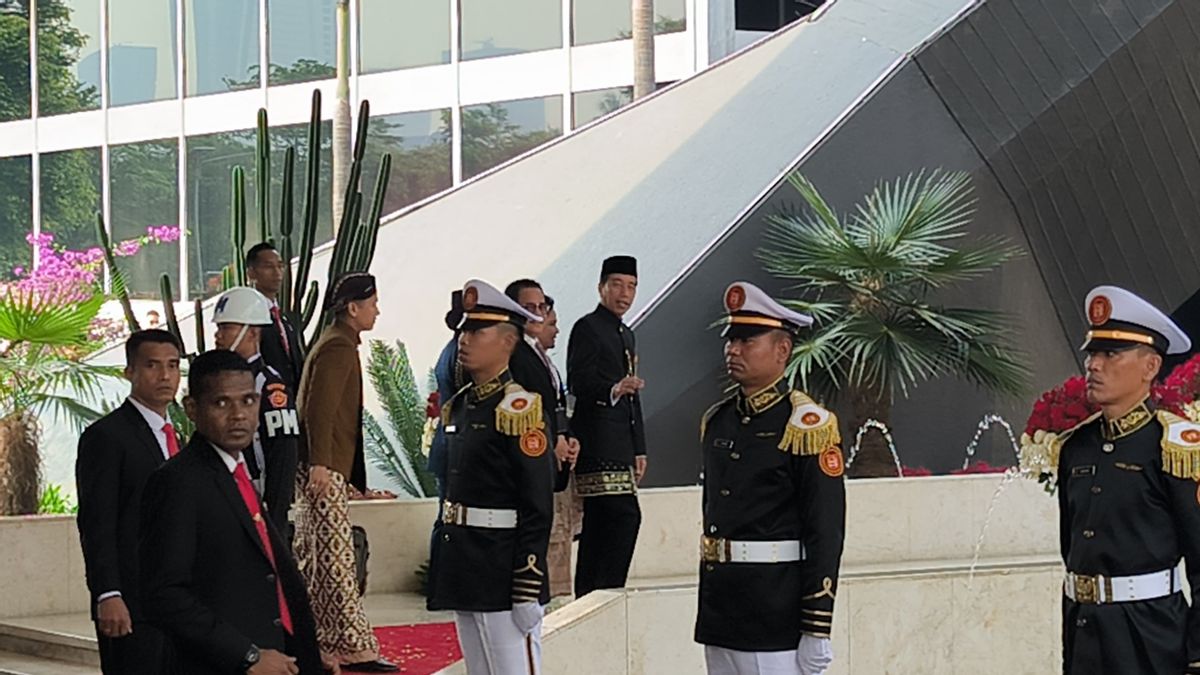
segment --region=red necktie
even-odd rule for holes
[[[167,448],[169,457],[174,457],[180,450],[174,428],[172,424],[168,422],[163,426],[162,430],[165,435]]]
[[[285,328],[283,324],[279,307],[276,305],[271,307],[270,311],[274,324],[279,332],[281,341],[285,354],[286,355],[290,355],[289,345]]]
[[[282,625],[289,635],[293,634],[293,627],[291,618],[281,586],[272,546],[268,534],[265,521],[262,515],[257,493],[253,487],[244,463],[239,462],[233,474],[240,493],[254,523],[262,544],[272,567],[275,571],[278,603]]]

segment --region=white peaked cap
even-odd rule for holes
[[[462,302],[464,311],[463,322],[488,323],[512,323],[521,327],[527,322],[541,322],[542,318],[528,311],[489,283],[478,279],[472,279],[464,285]]]
[[[1117,350],[1141,344],[1152,347],[1167,354],[1183,354],[1191,349],[1191,339],[1181,328],[1164,313],[1153,305],[1130,291],[1111,285],[1095,287],[1087,296],[1084,306],[1090,327],[1082,350]]]
[[[722,337],[728,334],[731,328],[739,326],[747,328],[780,329],[792,332],[811,325],[813,321],[812,317],[785,307],[773,299],[763,290],[748,282],[738,281],[730,285],[725,291],[724,302],[727,313],[726,327],[722,333]]]

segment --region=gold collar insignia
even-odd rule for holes
[[[507,368],[496,377],[482,384],[474,385],[471,390],[473,399],[480,402],[504,390],[505,386],[513,380]]]
[[[788,397],[791,388],[785,378],[781,377],[771,385],[756,393],[748,396],[739,393],[737,399],[737,409],[740,414],[746,416],[752,416],[760,414]]]
[[[1143,401],[1122,416],[1112,420],[1104,419],[1102,423],[1102,435],[1107,440],[1116,440],[1132,434],[1148,424],[1153,418],[1153,413],[1148,409],[1147,400]]]

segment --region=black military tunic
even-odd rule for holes
[[[268,515],[279,531],[285,534],[288,530],[288,513],[293,502],[298,459],[300,432],[294,392],[280,372],[258,357],[251,362],[256,378],[256,384],[261,394],[259,421],[254,440],[253,452],[247,453],[247,463],[251,474],[259,483]]]
[[[1174,568],[1184,556],[1194,599],[1190,610],[1181,592],[1150,600],[1097,604],[1063,599],[1063,672],[1069,675],[1171,675],[1200,672],[1200,609],[1195,601],[1200,590],[1200,493],[1191,472],[1200,446],[1200,429],[1191,423],[1143,404],[1117,420],[1107,421],[1097,415],[1062,437],[1058,473],[1061,551],[1067,570],[1078,575],[1102,575],[1109,578],[1146,574]]]
[[[795,650],[803,632],[820,637],[829,637],[844,537],[845,499],[842,457],[836,417],[781,380],[773,386],[748,398],[740,393],[716,405],[706,413],[702,433],[704,470],[703,505],[704,548],[716,549],[718,540],[747,541],[800,541],[804,551],[801,562],[760,563],[701,561],[698,616],[695,631],[697,643],[749,652]]]
[[[547,550],[553,513],[554,456],[545,432],[550,423],[537,394],[524,391],[506,370],[500,377],[482,385],[468,385],[451,399],[442,410],[448,442],[446,502],[469,508],[517,510],[517,528],[498,529],[452,524],[451,507],[435,528],[429,583],[428,609],[485,612],[509,610],[515,604],[532,601],[549,602],[549,585],[545,583]]]

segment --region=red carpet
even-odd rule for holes
[[[376,627],[374,631],[379,641],[382,657],[399,665],[402,672],[411,675],[430,675],[460,659],[461,653],[454,623],[442,623]]]

